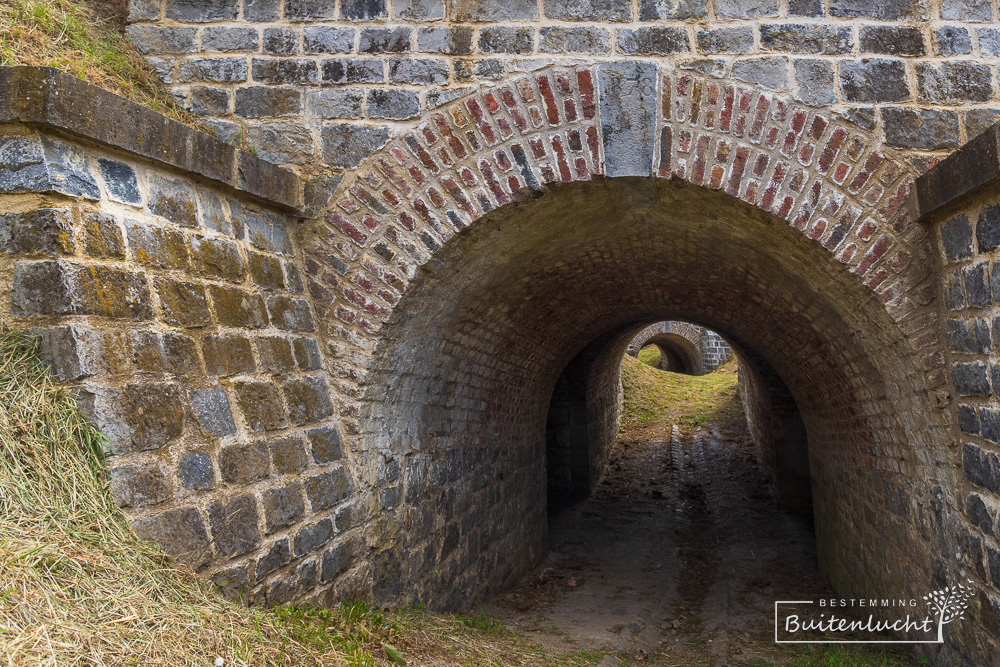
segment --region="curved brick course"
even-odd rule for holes
[[[657,345],[661,351],[660,369],[664,370],[699,375],[713,370],[730,358],[732,353],[728,344],[716,333],[686,322],[659,322],[644,329],[629,343],[628,354],[636,357],[642,348],[648,345]]]

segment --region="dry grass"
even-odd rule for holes
[[[50,66],[67,72],[202,131],[211,131],[174,100],[150,66],[122,33],[127,12],[127,0],[89,0],[82,2],[67,0],[0,0],[0,65]]]
[[[626,354],[623,360],[621,376],[624,396],[624,408],[621,422],[623,428],[627,430],[666,420],[686,426],[693,426],[712,420],[728,420],[743,414],[737,390],[737,366],[735,357],[712,373],[702,376],[692,376],[655,369]]]

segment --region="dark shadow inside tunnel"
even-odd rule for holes
[[[779,218],[717,191],[636,177],[562,186],[537,198],[496,210],[444,246],[422,266],[384,328],[391,333],[372,349],[357,426],[361,447],[358,476],[374,490],[378,526],[368,541],[376,567],[372,583],[377,600],[418,601],[454,609],[510,585],[547,553],[547,505],[591,493],[619,427],[621,359],[629,342],[642,327],[665,319],[695,322],[726,337],[746,372],[739,378],[751,435],[780,503],[790,511],[813,512],[820,564],[838,590],[909,590],[915,572],[930,571],[920,531],[897,500],[914,491],[924,460],[948,438],[925,378],[903,335],[876,297],[829,252]],[[879,544],[879,558],[871,558],[871,544]]]

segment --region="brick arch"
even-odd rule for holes
[[[434,276],[447,274],[454,290],[463,269],[471,274],[499,266],[486,245],[467,254],[459,249],[464,238],[502,238],[508,218],[517,218],[527,238],[545,234],[525,226],[537,199],[567,206],[616,197],[622,207],[664,216],[660,201],[705,207],[705,217],[733,243],[750,243],[740,226],[725,231],[719,214],[780,239],[772,250],[782,262],[782,243],[795,250],[787,260],[789,277],[821,262],[830,284],[815,283],[783,305],[816,355],[807,362],[834,369],[866,363],[862,376],[876,383],[875,399],[885,400],[912,385],[912,405],[934,405],[933,390],[946,382],[934,315],[926,307],[935,293],[926,273],[927,233],[914,223],[909,196],[914,172],[864,130],[819,110],[797,106],[768,92],[635,62],[547,70],[523,75],[462,98],[430,114],[347,175],[327,210],[302,231],[309,287],[326,340],[345,435],[361,487],[368,495],[372,585],[381,600],[415,596],[451,607],[512,580],[544,550],[544,517],[527,501],[493,497],[492,475],[537,496],[537,478],[523,476],[518,464],[538,455],[538,442],[504,455],[486,445],[518,430],[508,418],[477,431],[471,416],[494,407],[478,393],[477,383],[517,378],[515,367],[498,365],[490,379],[466,377],[462,387],[448,377],[463,371],[448,361],[434,378],[420,377],[425,350],[447,355],[451,346],[485,369],[487,350],[474,350],[460,329],[445,341],[415,327],[421,305],[441,299],[439,317],[465,323],[472,313],[500,328],[517,319],[522,303],[479,313],[467,302],[433,292]],[[903,445],[886,434],[899,424],[864,403],[865,384],[842,369],[843,397],[803,390],[819,416],[809,424],[830,439],[838,421]],[[561,367],[599,341],[585,368],[596,389],[585,399],[606,406],[615,400],[610,385],[628,340],[594,330],[591,339],[565,344],[565,350],[537,352],[553,370],[531,387],[552,387]],[[839,311],[840,321],[824,320],[823,308],[810,303],[836,300],[841,291],[864,303],[865,335],[907,365],[891,382],[878,380],[882,360],[855,360],[850,346],[852,315]],[[665,297],[657,313],[629,302],[614,331],[667,317],[700,321],[728,336],[734,323],[718,312],[690,309]],[[480,524],[471,506],[509,502],[508,533]],[[768,368],[753,392],[763,414],[773,406],[782,371]],[[769,308],[758,276],[749,271],[741,322],[753,321],[752,307]],[[921,447],[936,447],[944,427],[934,410],[914,418],[927,420]],[[902,482],[876,471],[866,482],[895,494]],[[862,583],[844,565],[837,576],[843,586]],[[470,568],[497,571],[482,584],[469,577]],[[443,514],[418,502],[433,492],[436,505],[452,507]],[[419,410],[420,433],[399,413]],[[710,238],[681,237],[691,247],[708,248]],[[467,449],[435,449],[434,443],[469,442]],[[383,362],[390,347],[403,364],[390,368]],[[831,562],[845,555],[843,546],[829,545]],[[839,514],[830,525],[845,530],[851,519]],[[401,392],[414,402],[396,406],[389,398]],[[544,404],[528,421],[544,423]],[[729,281],[717,266],[708,278]],[[463,414],[456,433],[448,415]],[[411,546],[406,535],[430,536]],[[519,551],[518,558],[506,558],[504,549]],[[924,572],[926,562],[905,566]]]
[[[701,350],[685,337],[677,334],[665,333],[651,337],[645,345],[654,345],[661,351],[660,369],[691,375],[702,375],[704,371],[701,355]]]
[[[637,356],[640,350],[648,345],[657,345],[661,351],[661,369],[699,375],[706,373],[702,350],[704,333],[701,327],[684,322],[659,322],[645,328],[631,340],[627,350],[630,355]],[[663,362],[668,354],[675,354],[676,368],[665,368]]]

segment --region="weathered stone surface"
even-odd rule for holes
[[[151,212],[179,225],[187,227],[197,227],[197,210],[194,191],[192,187],[184,181],[157,176],[151,176],[149,180],[149,208]]]
[[[265,534],[269,534],[281,528],[294,524],[304,515],[305,507],[301,483],[296,480],[282,486],[266,489],[263,493],[263,501],[265,525]]]
[[[270,477],[270,468],[267,444],[263,441],[252,444],[233,445],[222,448],[219,455],[219,465],[222,481],[232,484],[244,485]]]
[[[707,0],[693,0],[689,2],[682,0],[639,0],[639,19],[643,21],[704,19],[707,15]]]
[[[926,51],[922,33],[918,28],[909,26],[883,26],[863,26],[860,30],[860,46],[862,51],[866,52],[905,56],[919,56],[924,55]]]
[[[481,29],[479,33],[478,46],[479,50],[484,53],[499,53],[522,54],[531,52],[534,47],[534,34],[532,29],[527,27],[492,26]]]
[[[238,4],[224,0],[167,0],[165,14],[166,18],[187,22],[206,22],[218,20],[233,20],[237,18]]]
[[[211,314],[209,310],[204,288],[199,285],[166,279],[157,278],[154,284],[163,313],[162,320],[168,325],[186,328],[202,327],[211,323]]]
[[[410,50],[410,38],[411,32],[409,28],[369,28],[361,31],[358,44],[358,53],[380,54],[405,52]]]
[[[368,92],[366,108],[368,117],[400,120],[417,117],[420,108],[418,94],[405,90],[391,90],[375,89]]]
[[[292,247],[285,228],[285,219],[259,212],[247,209],[243,218],[245,230],[245,237],[254,247],[267,252],[288,255],[292,255]]]
[[[235,90],[235,111],[236,115],[246,118],[279,117],[297,114],[301,112],[301,102],[302,94],[298,89],[272,86],[252,86]]]
[[[946,55],[967,54],[971,52],[972,46],[968,31],[964,28],[953,26],[945,26],[936,30],[934,34],[934,39],[937,53],[940,55]]]
[[[178,80],[182,82],[202,82],[235,83],[247,81],[248,70],[246,60],[242,58],[194,58],[181,62]]]
[[[71,381],[101,373],[105,368],[103,336],[99,333],[77,325],[67,325],[59,327],[29,330],[28,334],[40,337],[40,349],[51,371],[61,381]]]
[[[255,579],[260,582],[268,575],[290,562],[290,542],[288,537],[281,537],[270,545],[261,557],[257,559],[255,570]]]
[[[269,336],[257,338],[257,342],[260,358],[260,367],[263,372],[276,373],[285,373],[294,369],[295,365],[291,345],[287,339],[280,337]]]
[[[993,535],[995,522],[996,521],[979,494],[972,493],[967,497],[966,507],[966,511],[975,526],[986,535]]]
[[[546,16],[552,19],[568,21],[628,21],[631,17],[631,3],[627,0],[545,0],[544,9]]]
[[[539,51],[543,53],[583,53],[596,54],[609,52],[611,48],[611,43],[608,31],[603,29],[578,27],[571,28],[555,27],[544,27],[540,30]]]
[[[340,12],[341,18],[358,21],[375,19],[385,17],[387,14],[386,4],[385,0],[342,0]]]
[[[166,477],[160,468],[155,466],[121,465],[110,469],[110,477],[112,494],[116,502],[123,507],[141,507],[150,506],[162,503],[170,497],[170,489]]]
[[[788,0],[788,11],[791,16],[818,17],[823,16],[824,9],[822,0]]]
[[[600,66],[598,73],[600,96],[600,114],[607,176],[648,176],[652,174],[654,137],[656,117],[656,83],[657,71],[655,65],[644,63],[613,63]]]
[[[850,52],[853,46],[850,28],[837,26],[806,24],[765,24],[760,26],[760,34],[761,46],[767,50],[784,52],[832,55]]]
[[[770,89],[777,89],[786,87],[788,78],[788,67],[787,60],[783,58],[762,58],[758,59],[739,61],[733,64],[732,69],[733,78],[751,83],[757,84]]]
[[[303,32],[303,52],[307,54],[336,53],[349,53],[353,47],[355,30],[347,28],[321,27],[306,27]]]
[[[1000,108],[995,108],[991,109],[976,109],[965,112],[965,120],[967,140],[971,140],[985,131],[1000,120]]]
[[[133,259],[138,263],[159,268],[187,270],[190,268],[190,248],[184,234],[176,229],[158,226],[148,226],[128,219],[125,223],[129,249]]]
[[[145,275],[103,267],[84,267],[58,261],[33,263],[16,262],[11,299],[12,314],[18,317],[37,315],[95,315],[118,319],[151,320],[153,314]]]
[[[915,111],[901,108],[883,108],[881,111],[885,127],[886,140],[889,145],[926,150],[934,150],[959,147],[959,129],[958,116],[954,112],[930,110]]]
[[[990,352],[991,348],[989,325],[986,320],[977,319],[972,321],[958,320],[947,320],[946,325],[946,332],[949,349],[955,352],[963,353],[982,354]]]
[[[422,52],[439,53],[454,55],[467,55],[471,53],[473,32],[470,27],[431,27],[429,28],[419,28],[417,38],[418,50]]]
[[[179,507],[151,516],[139,519],[131,523],[132,530],[142,539],[159,543],[166,552],[193,566],[198,566],[207,561],[210,555],[210,545],[207,531],[201,515],[195,507]]]
[[[464,22],[486,22],[499,23],[507,21],[528,20],[537,18],[537,3],[533,0],[457,0],[449,6],[450,17],[453,21]]]
[[[197,29],[192,27],[161,27],[141,25],[132,25],[125,30],[129,39],[142,54],[183,53],[193,52],[197,50]]]
[[[275,473],[279,475],[298,473],[308,465],[309,461],[304,442],[301,438],[295,437],[277,439],[270,443],[272,461]]]
[[[946,20],[981,21],[987,21],[991,20],[993,16],[991,4],[988,0],[942,0],[941,7],[941,17]]]
[[[210,278],[235,282],[241,282],[245,274],[244,263],[236,244],[231,240],[208,237],[192,236],[190,240],[192,267],[195,272]]]
[[[237,433],[237,428],[231,412],[228,397],[223,387],[216,386],[207,389],[189,390],[189,398],[195,419],[204,431],[212,435],[219,436],[231,435]]]
[[[351,494],[352,484],[349,476],[343,468],[337,467],[317,475],[308,477],[305,482],[305,488],[310,504],[314,511],[328,508],[346,499]]]
[[[841,61],[840,66],[840,86],[846,100],[861,102],[897,102],[909,99],[910,95],[906,82],[905,69],[902,61],[881,59],[865,59],[860,61]]]
[[[277,20],[279,16],[279,0],[244,0],[243,18],[247,21],[254,22],[264,22]]]
[[[328,386],[325,381],[317,377],[306,377],[287,381],[283,386],[283,390],[288,406],[289,416],[292,423],[297,426],[316,422],[332,414],[333,408]]]
[[[241,289],[211,285],[209,289],[216,321],[221,325],[240,328],[260,328],[267,325],[268,319],[263,299],[258,295]]]
[[[321,582],[325,583],[334,579],[348,567],[351,555],[347,550],[345,545],[341,544],[335,546],[323,554],[321,565]]]
[[[921,96],[929,101],[941,103],[950,103],[968,101],[986,101],[991,99],[993,91],[991,73],[989,66],[965,62],[947,62],[938,66],[920,63],[916,67],[919,86]]]
[[[886,20],[902,20],[918,18],[918,13],[920,9],[920,0],[887,0],[883,2],[871,2],[867,0],[830,0],[830,14],[837,17],[870,18]]]
[[[446,63],[438,60],[398,59],[389,62],[389,81],[393,83],[414,84],[442,84],[447,83],[449,76],[448,68]]]
[[[230,335],[228,336],[208,336],[202,340],[202,349],[206,366],[206,370],[209,375],[226,376],[253,373],[256,369],[252,348],[249,340],[240,336]]]
[[[679,28],[667,27],[645,27],[634,29],[623,29],[618,31],[617,44],[620,51],[627,54],[664,55],[690,51],[690,44],[687,32]]]
[[[191,93],[192,96],[191,109],[193,113],[200,116],[223,115],[228,114],[230,106],[230,93],[227,89],[208,86],[198,86],[192,88]]]
[[[952,373],[957,394],[961,396],[970,396],[974,395],[987,396],[991,394],[988,376],[988,370],[986,364],[978,363],[960,363],[952,365]]]
[[[35,192],[54,192],[76,197],[100,199],[100,189],[82,151],[78,148],[46,136],[14,136],[0,136],[0,193]]]
[[[271,382],[243,381],[235,381],[232,385],[237,403],[249,428],[255,431],[273,430],[287,426],[287,421],[277,386]]]
[[[1000,248],[1000,205],[991,205],[984,207],[980,212],[976,224],[976,238],[977,246],[980,251],[990,251]]]
[[[717,17],[722,18],[740,19],[773,16],[778,15],[778,5],[777,0],[715,0],[714,6]]]
[[[268,297],[267,304],[272,324],[279,329],[295,331],[313,331],[314,325],[308,302],[303,299],[296,299],[282,296]]]
[[[335,18],[335,2],[331,0],[286,0],[284,7],[284,18],[292,20],[311,20],[330,19]]]
[[[263,35],[263,45],[262,49],[264,53],[279,54],[296,54],[299,50],[299,34],[295,30],[288,28],[269,28],[264,30]]]
[[[157,0],[128,0],[128,17],[131,21],[152,20],[159,18],[161,1]]]
[[[982,29],[978,30],[979,42],[980,48],[985,55],[995,56],[1000,55],[1000,30],[992,29]]]
[[[836,103],[836,93],[834,85],[834,74],[832,65],[829,61],[821,60],[802,59],[793,61],[794,74],[796,87],[795,98],[807,104],[818,105],[829,105]]]
[[[316,464],[326,464],[340,460],[343,456],[342,444],[338,430],[334,427],[326,427],[309,430],[307,434],[313,458]]]
[[[183,455],[178,462],[177,477],[183,487],[190,490],[206,490],[215,487],[215,472],[211,457],[207,454],[195,452],[190,452]]]
[[[380,60],[366,60],[349,58],[324,60],[322,64],[322,78],[324,83],[340,84],[345,83],[376,83],[384,81],[384,63]]]
[[[253,282],[259,287],[263,289],[279,289],[284,287],[284,275],[282,269],[280,260],[273,257],[250,251],[248,254],[248,265]]]
[[[242,27],[210,27],[203,31],[201,39],[201,47],[203,51],[256,51],[260,42],[260,37],[257,29]]]
[[[385,128],[360,127],[348,125],[328,125],[323,127],[321,133],[323,163],[329,167],[350,168],[356,167],[367,157],[386,144],[389,138],[389,131]]]
[[[303,371],[313,371],[322,369],[322,360],[320,354],[318,342],[314,338],[301,337],[293,340],[293,351],[297,367]]]
[[[252,496],[245,495],[226,500],[219,500],[209,504],[208,513],[214,545],[217,553],[222,557],[233,557],[255,549],[261,544],[261,537],[258,525],[258,512],[256,503]]]
[[[962,214],[953,218],[942,225],[940,233],[942,245],[947,259],[953,261],[970,258],[973,252],[973,233],[971,224],[967,215]]]
[[[0,253],[23,255],[39,255],[53,257],[60,255],[72,254],[74,250],[74,228],[70,211],[63,209],[41,208],[25,213],[17,214],[13,213],[7,214],[0,213]]]
[[[744,54],[754,52],[754,35],[752,29],[748,27],[740,28],[724,28],[697,31],[697,43],[699,52],[707,54],[725,53],[734,54]]]
[[[313,158],[312,133],[305,125],[295,122],[269,122],[256,124],[249,128],[248,136],[252,144],[259,146],[258,153],[261,157],[277,164],[306,164]]]
[[[300,557],[310,552],[323,547],[331,540],[334,534],[334,529],[333,522],[330,518],[326,518],[314,524],[300,529],[296,535],[294,541],[294,552],[295,557]]]
[[[399,19],[418,20],[436,19],[445,17],[445,4],[444,0],[396,0],[393,4],[393,9],[394,17]]]
[[[318,79],[318,69],[316,64],[313,60],[282,59],[266,59],[254,58],[252,70],[254,82],[276,84],[309,84],[316,83]]]

